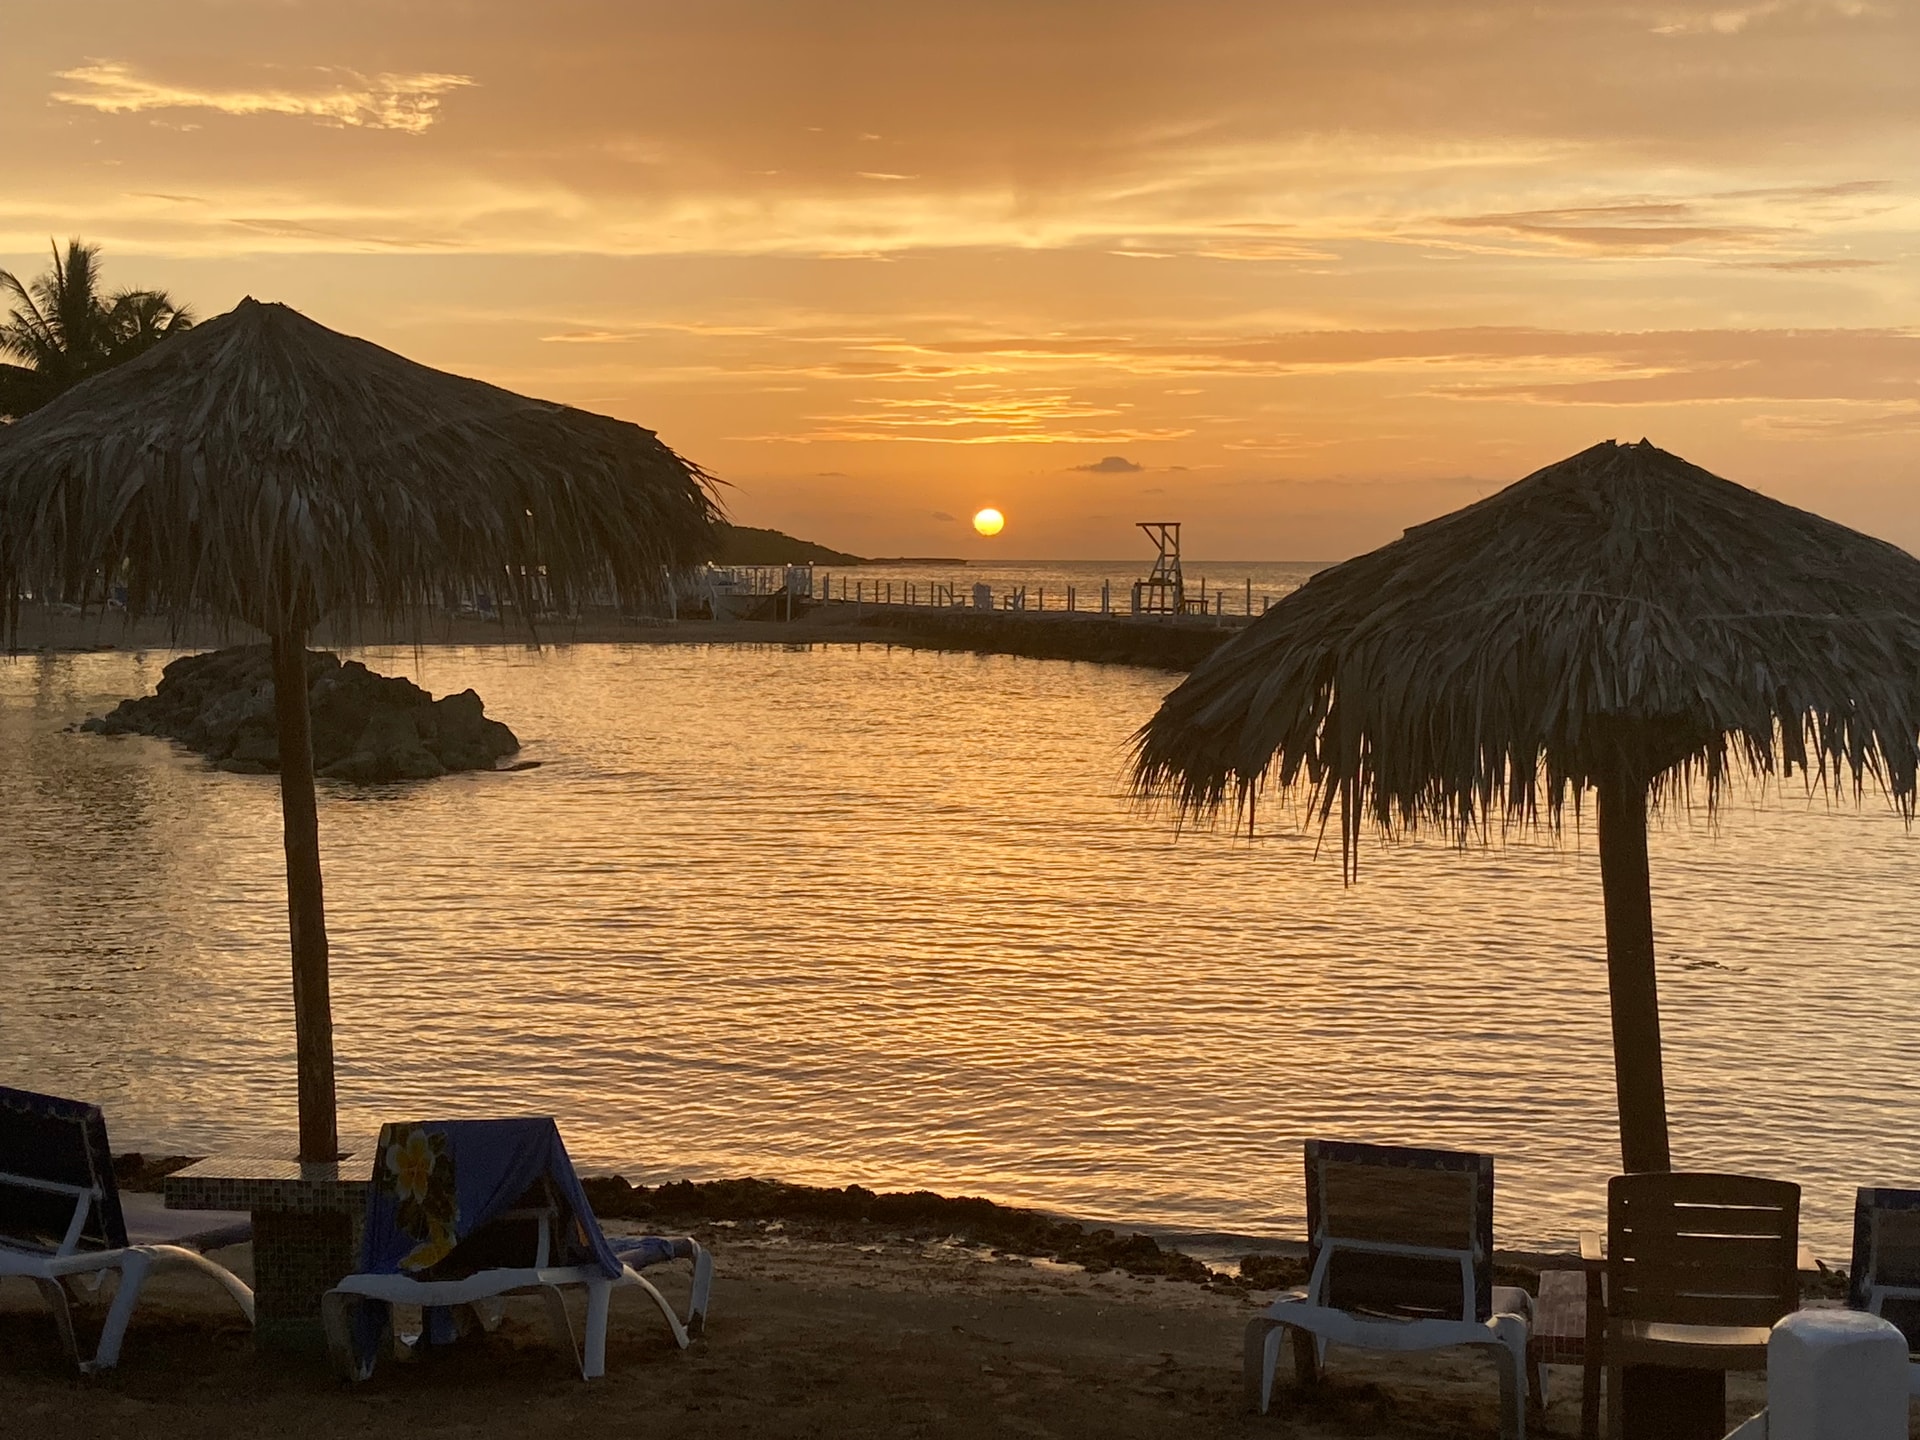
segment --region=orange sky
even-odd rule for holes
[[[638,420],[729,481],[734,517],[865,552],[1115,558],[1140,550],[1134,519],[1183,519],[1193,558],[1339,558],[1602,438],[1649,438],[1719,472],[1920,550],[1920,102],[1916,6],[1850,0],[1688,4],[1050,0],[441,0],[70,0],[16,8],[0,56],[0,267],[38,271],[49,235],[103,241],[112,283],[162,285],[210,315],[252,292],[444,368]],[[964,518],[990,502],[1009,516],[997,541],[974,538]]]

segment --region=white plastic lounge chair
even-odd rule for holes
[[[509,1295],[543,1295],[558,1340],[565,1344],[586,1380],[602,1377],[612,1292],[635,1287],[653,1301],[682,1349],[703,1331],[712,1282],[712,1256],[686,1236],[608,1240],[591,1210],[550,1117],[533,1119],[434,1122],[384,1127],[377,1148],[360,1273],[344,1278],[323,1300],[323,1322],[336,1368],[355,1381],[369,1378],[381,1353],[394,1344],[391,1305],[417,1305],[428,1312],[420,1344],[444,1343],[454,1338],[453,1309],[460,1306],[487,1326],[499,1311],[488,1303]],[[692,1291],[685,1320],[640,1270],[681,1258],[692,1262]],[[585,1335],[576,1337],[564,1296],[571,1287],[586,1291]],[[512,1203],[492,1210],[477,1197],[508,1198]]]
[[[1305,1144],[1310,1274],[1306,1289],[1282,1298],[1248,1323],[1243,1371],[1249,1400],[1263,1414],[1270,1405],[1282,1338],[1290,1330],[1298,1381],[1313,1384],[1329,1343],[1382,1351],[1413,1352],[1465,1346],[1488,1347],[1498,1368],[1504,1440],[1524,1440],[1529,1387],[1526,1354],[1532,1300],[1523,1289],[1491,1285],[1493,1162],[1489,1156],[1447,1151],[1310,1140]]]
[[[1849,1306],[1888,1319],[1905,1334],[1910,1348],[1909,1393],[1920,1398],[1920,1190],[1879,1187],[1857,1190],[1848,1302]]]
[[[254,1314],[253,1291],[228,1270],[202,1255],[196,1244],[235,1243],[248,1237],[229,1223],[201,1237],[174,1233],[178,1243],[142,1243],[128,1232],[114,1176],[103,1116],[96,1106],[0,1086],[0,1278],[17,1277],[34,1282],[51,1311],[63,1346],[84,1372],[104,1371],[117,1364],[125,1335],[145,1281],[156,1269],[174,1266],[196,1269],[211,1276],[229,1292],[251,1325]],[[118,1282],[92,1359],[81,1357],[73,1317],[73,1286],[98,1288],[110,1273]],[[236,1217],[210,1214],[209,1223],[230,1222]]]

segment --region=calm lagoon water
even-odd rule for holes
[[[1603,1218],[1604,1180],[1616,1165],[1599,885],[1590,834],[1462,853],[1441,842],[1366,848],[1360,884],[1342,888],[1337,853],[1266,810],[1261,838],[1173,832],[1124,798],[1125,740],[1177,677],[1144,671],[876,647],[586,646],[540,654],[510,648],[368,651],[364,659],[442,692],[474,686],[544,768],[321,796],[344,1130],[366,1132],[392,1116],[553,1111],[581,1164],[643,1180],[752,1173],[818,1183],[929,1187],[1178,1230],[1297,1237],[1302,1224],[1298,1142],[1307,1134],[1483,1148],[1498,1155],[1501,1243],[1561,1242]],[[222,774],[160,741],[67,734],[64,726],[152,686],[167,655],[109,653],[0,660],[0,1080],[99,1100],[119,1146],[192,1152],[293,1126],[292,1043],[276,782]],[[1811,1244],[1843,1258],[1854,1185],[1920,1183],[1920,953],[1912,923],[1920,844],[1882,804],[1832,806],[1796,792],[1735,802],[1717,821],[1670,821],[1652,841],[1676,1163],[1799,1179]]]

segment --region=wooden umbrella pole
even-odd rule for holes
[[[1660,1032],[1647,841],[1647,782],[1624,772],[1604,778],[1598,785],[1597,827],[1603,885],[1614,1057],[1623,1167],[1628,1172],[1671,1170]]]
[[[318,838],[304,627],[293,626],[273,638],[272,651],[283,816],[297,1052],[300,1161],[330,1161],[338,1158],[335,1075],[330,1004],[328,952]]]

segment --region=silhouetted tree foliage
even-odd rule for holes
[[[0,418],[14,419],[32,412],[86,378],[143,354],[159,341],[192,327],[194,314],[159,290],[123,289],[106,296],[101,293],[99,247],[72,238],[63,253],[54,245],[51,269],[29,282],[0,269],[0,304],[12,303],[9,314],[0,324],[0,353],[23,363],[0,362]]]

